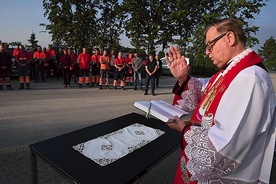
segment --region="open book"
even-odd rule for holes
[[[189,113],[162,100],[154,100],[150,101],[138,101],[133,104],[133,106],[147,113],[146,117],[151,115],[163,121],[164,122],[172,122],[174,121],[174,117],[177,116],[180,118],[185,115],[189,114]]]

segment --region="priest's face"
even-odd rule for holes
[[[215,65],[219,67],[220,68],[224,67],[231,58],[231,49],[232,49],[229,45],[227,39],[229,38],[227,37],[230,32],[226,32],[220,33],[217,31],[215,26],[213,26],[207,31],[206,36],[206,54],[210,59],[213,63]]]

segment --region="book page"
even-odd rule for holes
[[[156,100],[158,101],[151,101],[150,114],[155,117],[163,121],[164,122],[171,122],[173,121],[175,116],[181,117],[182,116],[188,113],[169,104],[168,103],[161,100]],[[134,103],[134,106],[138,108],[147,113],[149,109],[150,103],[149,101],[139,101]]]
[[[170,116],[178,116],[180,118],[184,115],[190,114],[189,113],[183,110],[168,103],[162,100],[152,100],[151,103],[156,105],[165,111],[166,111],[172,115]]]
[[[133,105],[139,109],[147,113],[148,111],[148,110],[151,112],[149,112],[151,116],[153,116],[163,121],[164,122],[169,122],[173,121],[174,117],[169,113],[162,109],[156,105],[151,103],[151,104],[150,111],[149,109],[150,104],[150,102],[148,101],[137,101],[139,102],[135,102]]]

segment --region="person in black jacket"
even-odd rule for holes
[[[10,54],[5,50],[7,46],[7,45],[4,44],[0,44],[0,90],[3,90],[4,80],[5,80],[7,88],[7,89],[12,90],[14,89],[11,86],[11,82],[10,77],[12,66],[12,59]]]
[[[154,97],[155,93],[155,79],[156,73],[158,66],[157,68],[157,63],[153,55],[151,53],[149,56],[149,59],[146,66],[145,65],[146,75],[146,82],[144,95],[147,95],[148,93],[149,81],[151,81],[151,93]]]

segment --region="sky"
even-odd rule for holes
[[[53,42],[51,40],[51,35],[47,33],[41,32],[45,30],[44,26],[39,26],[40,23],[50,23],[44,16],[44,10],[42,6],[43,0],[30,0],[26,1],[20,0],[0,0],[0,10],[1,14],[0,19],[0,41],[5,42],[21,41],[24,45],[30,43],[26,40],[29,40],[33,31],[36,35],[36,39],[38,40],[38,44],[44,47],[46,47]],[[255,20],[251,20],[250,22],[252,25],[259,26],[259,30],[255,36],[259,39],[260,44],[253,47],[253,50],[257,51],[264,43],[266,40],[272,36],[276,39],[276,0],[270,0],[267,4],[267,6],[261,8],[260,14],[255,16]],[[127,37],[121,35],[121,44],[127,47],[131,47],[130,43]]]

